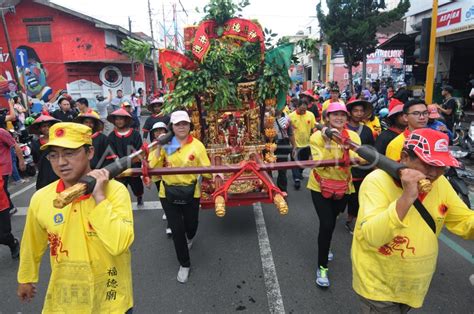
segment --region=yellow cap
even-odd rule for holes
[[[44,150],[51,146],[56,146],[66,148],[75,149],[80,147],[84,145],[92,145],[92,130],[88,127],[82,124],[75,123],[69,122],[61,122],[53,125],[49,130],[49,142],[41,146],[41,150]]]

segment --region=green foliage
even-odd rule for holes
[[[383,11],[386,7],[384,1],[370,0],[327,0],[326,2],[329,10],[327,15],[324,15],[321,9],[321,4],[317,4],[317,16],[326,41],[336,50],[342,49],[345,62],[348,67],[356,66],[363,60],[363,56],[374,51],[378,43],[376,39],[377,28],[386,26],[403,17],[404,13],[409,9],[410,5],[409,0],[401,0],[395,9],[388,11]]]
[[[258,78],[257,83],[257,100],[261,103],[268,99],[276,98],[279,92],[283,91],[287,91],[291,83],[291,80],[288,74],[288,70],[274,63],[265,63],[262,75]]]
[[[241,12],[244,8],[250,4],[249,0],[242,0],[236,4],[231,0],[210,0],[209,4],[204,7],[203,12],[206,13],[204,20],[211,20],[211,19],[216,21],[218,25],[222,25],[226,21],[236,15],[236,13]]]
[[[135,60],[141,63],[143,63],[151,57],[152,45],[149,43],[129,37],[128,37],[122,41],[122,50]]]
[[[237,93],[237,83],[254,79],[260,74],[262,65],[259,43],[253,43],[243,42],[241,46],[236,44],[230,40],[211,40],[211,45],[208,53],[197,70],[193,71],[181,70],[178,76],[175,77],[176,85],[175,89],[171,95],[166,110],[171,111],[181,106],[190,107],[195,101],[195,96],[202,97],[207,101],[204,105],[206,108],[215,110],[219,109],[223,109],[231,105],[238,107],[242,105]]]
[[[299,40],[296,44],[300,47],[300,49],[303,51],[309,54],[315,55],[319,54],[319,45],[321,41],[316,39],[308,38],[307,38]]]
[[[288,69],[275,63],[264,63],[260,43],[252,43],[231,39],[220,38],[211,40],[209,50],[197,69],[192,71],[182,69],[178,71],[173,71],[176,75],[171,79],[175,84],[174,92],[167,94],[164,111],[169,112],[182,107],[190,107],[195,104],[197,99],[201,99],[201,103],[204,109],[213,111],[233,107],[240,108],[242,104],[237,91],[238,83],[257,80],[257,99],[262,102],[268,98],[275,98],[278,92],[287,90],[291,82],[288,73]],[[204,8],[205,15],[204,20],[213,19],[219,24],[222,32],[222,25],[249,4],[249,0],[243,0],[236,4],[229,0],[211,0]],[[273,48],[271,41],[278,35],[265,28],[267,49]],[[195,58],[189,52],[185,54],[191,58]]]

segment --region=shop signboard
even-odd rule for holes
[[[469,0],[463,0],[450,3],[444,6],[439,7],[438,11],[437,24],[437,31],[436,36],[439,37],[467,31],[474,30],[474,2]]]

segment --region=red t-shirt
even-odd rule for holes
[[[7,175],[12,175],[12,160],[10,150],[15,144],[15,139],[4,129],[0,127],[0,173],[2,176]]]
[[[2,211],[8,209],[10,206],[8,198],[4,189],[4,183],[3,178],[4,177],[0,176],[0,211]]]

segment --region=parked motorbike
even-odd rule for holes
[[[453,157],[457,158],[460,164],[460,168],[449,167],[445,173],[445,176],[448,180],[458,195],[466,204],[471,209],[471,203],[469,197],[469,190],[468,185],[466,181],[474,182],[474,174],[471,170],[466,169],[464,165],[459,159],[467,156],[468,152],[464,151],[461,147],[457,146],[450,146],[449,149]]]
[[[15,136],[19,145],[20,149],[22,150],[23,156],[25,163],[26,169],[22,173],[28,176],[35,176],[36,172],[36,168],[33,159],[31,147],[32,143],[32,136],[27,133],[28,132],[23,132],[19,133],[15,132]]]
[[[463,138],[462,138],[461,142],[461,146],[467,153],[466,158],[470,158],[474,152],[474,121],[472,121],[469,126],[468,130],[464,132]]]

